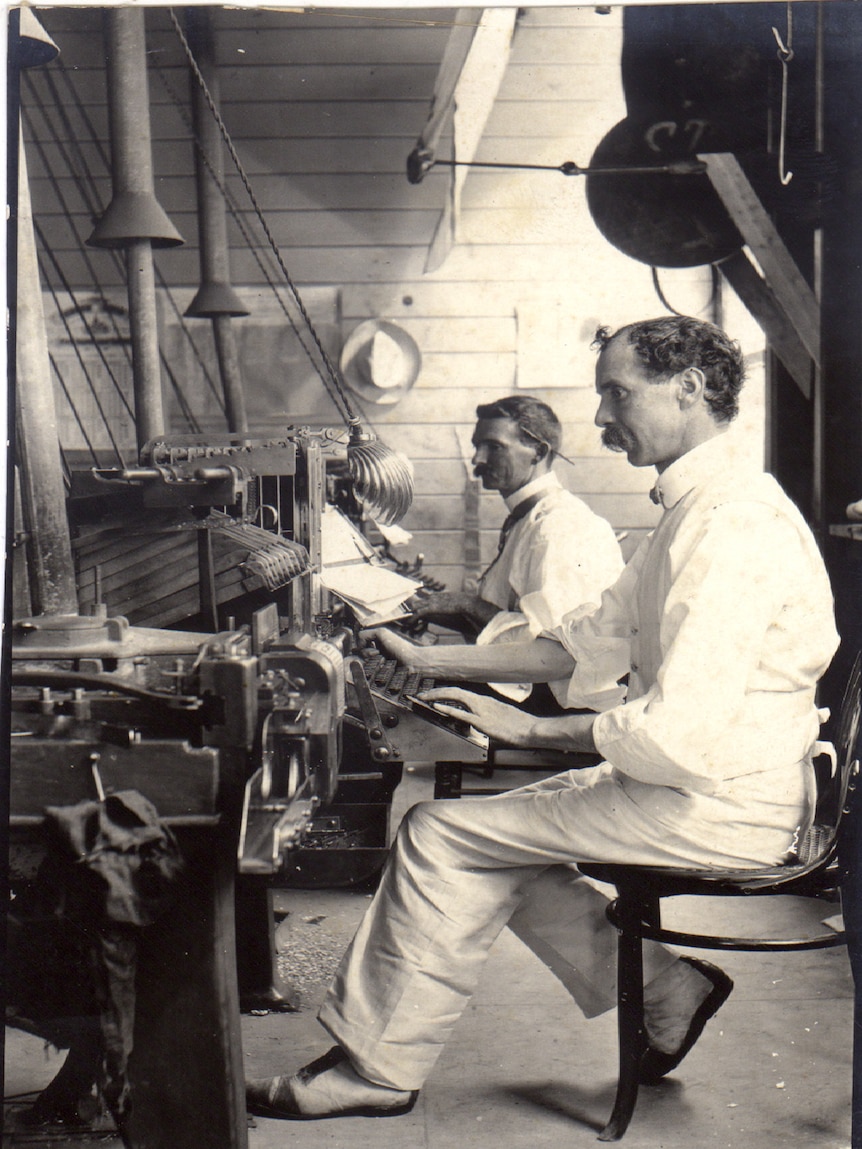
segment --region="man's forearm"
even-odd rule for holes
[[[531,728],[529,746],[538,749],[552,749],[566,752],[593,753],[597,750],[593,736],[593,728],[596,715],[572,714],[543,718],[537,718]]]
[[[460,645],[442,645],[414,648],[402,659],[414,669],[420,670],[432,677],[462,681],[518,683],[525,682],[549,682],[569,677],[574,669],[574,661],[562,645],[552,640],[539,638],[530,642],[493,644],[488,646]]]
[[[437,592],[424,599],[417,598],[414,613],[416,618],[438,623],[453,629],[462,630],[468,628],[474,632],[481,631],[499,611],[498,607],[473,593],[459,592]]]
[[[475,626],[477,631],[481,631],[499,611],[500,608],[489,602],[479,597],[476,597],[470,608],[468,613],[471,621]]]

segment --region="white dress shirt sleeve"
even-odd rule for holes
[[[620,704],[625,696],[625,688],[619,682],[629,672],[631,659],[631,635],[637,623],[636,590],[648,543],[648,537],[642,543],[613,585],[604,592],[598,609],[588,605],[567,613],[560,625],[550,632],[574,658],[576,664],[568,684],[565,697],[559,699],[568,709],[590,709],[604,711]]]
[[[577,500],[565,496],[556,506],[542,512],[535,522],[527,521],[517,526],[504,555],[507,582],[518,603],[517,610],[500,610],[477,636],[477,645],[528,641],[552,631],[572,608],[585,612],[597,609],[603,590],[617,578],[623,566],[619,545],[609,524]],[[493,685],[501,693],[520,702],[530,695],[532,687],[526,684]],[[559,701],[564,702],[567,682],[550,684]]]
[[[763,768],[763,761],[748,761],[750,747],[757,745],[763,757],[769,757],[769,739],[780,744],[783,736],[781,714],[792,714],[796,694],[800,711],[812,709],[813,687],[832,636],[819,624],[830,616],[811,559],[796,527],[785,515],[762,503],[733,502],[713,508],[694,537],[676,542],[668,554],[670,586],[661,616],[661,661],[656,678],[643,695],[598,716],[594,729],[595,742],[601,754],[627,776],[643,782],[708,792],[728,778]],[[811,603],[810,622],[799,611],[792,603]],[[801,662],[793,656],[806,644],[811,656]]]
[[[603,590],[617,579],[623,566],[620,550],[610,525],[583,506],[580,513],[574,513],[571,505],[563,504],[541,516],[536,524],[525,523],[512,540],[512,557],[507,579],[518,602],[518,610],[502,610],[490,621],[477,638],[477,644],[487,644],[498,641],[527,641],[555,628],[569,611],[589,604],[591,610],[597,609]]]

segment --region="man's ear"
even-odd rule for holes
[[[691,408],[703,396],[706,389],[706,380],[703,371],[696,367],[689,367],[678,374],[679,400],[681,409]]]

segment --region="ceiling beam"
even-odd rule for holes
[[[775,350],[808,399],[811,394],[811,365],[820,367],[820,309],[818,300],[786,246],[735,156],[729,153],[713,153],[698,156],[707,166],[707,173],[713,186],[762,272],[762,276],[745,253],[739,253],[718,264],[720,269],[763,328]]]
[[[408,175],[412,182],[419,182],[426,171],[432,166],[444,127],[452,122],[452,160],[467,166],[474,158],[506,69],[517,17],[517,9],[486,8],[478,11],[474,9],[458,9],[437,78],[429,118],[408,162]],[[430,245],[425,267],[425,273],[439,269],[459,235],[460,199],[469,168],[460,165],[452,169],[444,208]]]
[[[812,392],[812,360],[777,298],[743,248],[717,263],[719,270],[762,329],[768,342],[806,398],[810,400]]]

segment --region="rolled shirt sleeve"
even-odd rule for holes
[[[528,641],[553,631],[563,617],[574,608],[582,612],[591,612],[597,609],[603,590],[617,578],[623,566],[619,545],[609,524],[568,492],[560,490],[550,494],[523,523],[517,525],[507,545],[505,572],[508,602],[500,602],[501,594],[489,586],[490,595],[502,607],[477,636],[477,645]],[[496,690],[520,701],[530,695],[530,684],[501,686],[494,683]],[[564,695],[569,683],[552,684],[559,696]]]
[[[568,709],[590,709],[601,712],[620,704],[627,691],[621,680],[629,673],[631,660],[631,640],[633,632],[637,630],[637,608],[636,591],[649,541],[647,537],[613,585],[604,592],[597,610],[589,604],[567,613],[560,624],[547,634],[560,642],[575,660],[575,668],[559,701]]]

